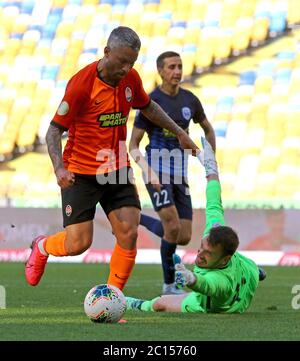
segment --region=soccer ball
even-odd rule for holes
[[[93,322],[100,323],[115,323],[119,321],[122,317],[126,310],[126,299],[124,295],[121,290],[116,287],[112,285],[106,284],[100,284],[92,288],[87,294],[84,301],[84,310],[86,314]]]

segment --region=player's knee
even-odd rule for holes
[[[118,235],[117,239],[122,242],[128,243],[129,241],[131,244],[135,244],[137,239],[138,235],[137,227],[134,227],[123,231],[122,233]]]
[[[157,299],[153,305],[153,307],[152,305],[154,311],[158,312],[162,312],[166,310],[166,307],[162,298],[161,297]]]
[[[191,235],[187,235],[182,237],[181,237],[179,241],[178,240],[178,245],[184,246],[188,245],[191,239]]]
[[[172,225],[171,223],[166,227],[165,234],[167,239],[172,241],[176,242],[176,241],[178,237],[179,232],[180,234],[181,227],[180,223],[178,223],[174,222]]]

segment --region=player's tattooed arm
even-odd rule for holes
[[[165,128],[172,132],[172,133],[177,135],[177,136],[184,132],[184,130],[175,123],[164,111],[155,101],[151,100],[151,101],[147,108],[141,109],[142,114],[148,118],[151,122],[161,127],[161,128]]]
[[[48,149],[48,152],[52,162],[55,173],[59,168],[64,168],[62,156],[62,147],[61,138],[64,131],[63,129],[59,129],[59,128],[52,125],[50,125],[47,132],[46,137],[46,141]]]
[[[59,128],[51,124],[48,129],[46,136],[46,141],[49,155],[51,159],[57,180],[58,185],[63,189],[68,187],[74,184],[75,180],[75,174],[64,168],[62,153],[62,148],[61,137],[64,131],[64,129]]]

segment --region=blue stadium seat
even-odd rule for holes
[[[68,80],[58,80],[56,83],[56,88],[60,88],[65,89],[68,82]]]
[[[197,49],[197,46],[195,44],[187,43],[189,44],[184,44],[183,47],[183,52],[187,52],[196,53]]]
[[[126,4],[114,4],[112,7],[112,13],[123,14],[125,13],[127,5],[126,7]]]
[[[83,48],[83,53],[88,53],[97,54],[98,50],[98,48],[85,48],[84,50]]]
[[[69,1],[69,5],[81,5],[81,0],[69,0],[68,3]],[[104,3],[106,1],[102,0],[101,3]]]
[[[21,8],[23,2],[21,1],[0,1],[0,7],[13,6],[20,8]]]
[[[185,28],[186,26],[186,21],[175,21],[170,25],[173,27],[180,27]]]
[[[112,5],[116,2],[113,0],[101,0],[101,4],[108,4]]]
[[[35,24],[30,25],[28,26],[28,30],[36,30],[40,32],[41,34],[43,30],[43,26],[41,25]]]
[[[254,71],[245,71],[240,74],[240,85],[253,85],[255,81],[256,77],[256,72]]]
[[[275,78],[275,82],[278,83],[289,83],[291,77],[292,71],[291,69],[279,69],[276,73]]]
[[[48,79],[55,80],[58,72],[59,70],[59,66],[58,64],[56,65],[46,65],[43,70],[42,75],[42,79]]]
[[[63,13],[63,10],[65,9],[57,7],[56,8],[52,8],[49,13],[49,15],[55,15],[61,17]]]
[[[11,33],[10,36],[10,38],[15,39],[22,39],[23,37],[23,33]]]
[[[204,20],[204,27],[217,27],[219,26],[219,22],[218,20],[214,20],[210,19],[211,20]]]
[[[55,26],[49,25],[48,26],[46,25],[43,30],[41,36],[42,39],[48,39],[52,40],[55,36],[56,28]]]
[[[232,96],[226,96],[219,98],[216,107],[216,111],[221,112],[230,112],[232,108],[234,101],[234,97]]]
[[[35,2],[34,0],[26,0],[22,1],[22,2],[20,10],[20,13],[27,14],[32,14],[33,8],[34,10]]]
[[[213,125],[215,132],[216,136],[219,137],[224,137],[225,139],[227,131],[228,123],[224,121],[217,121],[219,122],[215,122]]]
[[[286,26],[286,20],[287,16],[286,12],[278,12],[271,14],[269,31],[271,36],[275,36],[279,33],[281,33],[285,30]]]
[[[280,51],[282,52],[278,53],[277,58],[279,60],[288,59],[292,60],[296,57],[296,53],[293,51],[289,51],[285,50],[287,51]]]
[[[129,1],[130,0],[114,0],[114,4],[127,5],[128,5]],[[101,3],[103,3],[102,0]]]

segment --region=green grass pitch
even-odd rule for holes
[[[292,304],[292,287],[300,283],[300,268],[294,267],[266,267],[267,279],[260,283],[256,296],[249,310],[243,315],[160,313],[129,311],[125,314],[126,324],[94,324],[86,316],[83,310],[83,301],[88,290],[96,284],[105,283],[109,272],[108,265],[92,264],[48,264],[43,279],[38,287],[30,287],[25,283],[24,274],[24,265],[20,263],[0,263],[0,285],[4,286],[6,291],[6,309],[0,309],[0,340],[62,340],[133,341],[137,340],[152,341],[190,341],[213,340],[300,340],[300,309],[293,309]],[[152,298],[158,295],[161,289],[162,272],[160,265],[136,265],[133,273],[124,291],[125,295],[146,298]]]

